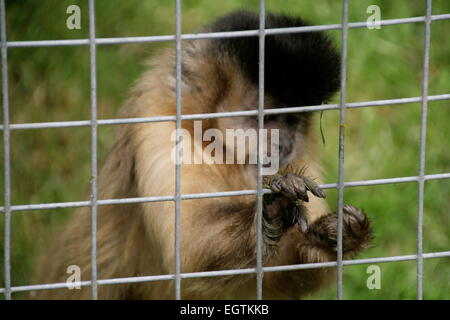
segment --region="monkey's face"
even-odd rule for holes
[[[305,116],[304,114],[281,114],[277,115],[268,115],[264,117],[264,127],[261,133],[263,156],[263,163],[265,167],[275,167],[279,168],[284,166],[291,161],[297,152],[296,148],[301,142],[306,129],[307,122],[303,121]],[[241,152],[245,153],[245,164],[254,164],[257,157],[258,147],[257,143],[258,129],[258,119],[254,116],[248,116],[244,117],[220,118],[217,121],[217,128],[222,131],[224,137],[226,137],[228,132],[234,132],[237,139],[241,138],[245,140],[245,150],[239,150],[243,145],[236,142],[225,141],[227,152],[232,151],[236,155]],[[257,90],[252,89],[246,91],[242,90],[240,96],[235,92],[220,105],[219,111],[257,110],[258,100]],[[280,107],[271,97],[267,96],[265,99],[265,109]]]

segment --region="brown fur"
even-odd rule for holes
[[[170,274],[175,272],[174,263],[175,216],[173,202],[154,202],[149,203],[98,207],[97,254],[98,279]],[[187,200],[181,202],[181,272],[192,272],[255,267],[255,199],[254,195],[236,197]],[[170,157],[175,144],[170,138],[175,126],[174,122],[123,125],[117,130],[115,142],[99,175],[99,199],[153,196],[172,196],[174,192],[175,167]],[[257,91],[235,67],[235,63],[225,56],[217,58],[208,56],[208,40],[185,42],[183,53],[182,113],[189,114],[254,109],[257,104]],[[335,260],[335,252],[323,246],[322,231],[330,232],[336,221],[325,215],[327,211],[324,200],[310,196],[310,202],[304,203],[311,229],[305,235],[295,226],[290,227],[274,249],[265,251],[265,265],[269,266],[330,261]],[[68,276],[65,269],[70,265],[81,266],[82,280],[90,280],[90,208],[80,208],[73,215],[65,230],[60,234],[40,261],[35,283],[48,283],[65,282]],[[175,115],[174,51],[169,49],[151,62],[150,70],[139,80],[121,113],[121,117],[142,117]],[[181,194],[256,189],[256,171],[245,165],[197,165],[181,165]],[[181,280],[182,298],[188,299],[211,298],[255,298],[255,275],[238,275],[233,276]],[[286,272],[272,272],[264,274],[264,298],[297,298],[315,289],[333,273],[332,268]],[[174,299],[174,281],[158,281],[135,284],[99,285],[99,299]],[[315,139],[309,126],[306,135],[297,132],[293,135],[295,155],[289,164],[296,168],[308,167],[304,175],[320,181],[320,174],[314,154]],[[90,299],[90,287],[77,290],[60,289],[36,291],[32,297],[42,299]],[[203,129],[235,127],[248,122],[247,117],[203,121]],[[359,244],[345,254],[347,258],[365,247],[367,241],[351,235],[344,240],[355,241]],[[183,121],[183,127],[192,130],[193,121]],[[266,98],[266,107],[272,107],[270,97]],[[371,232],[367,224],[364,231],[364,237]]]

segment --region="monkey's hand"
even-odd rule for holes
[[[310,200],[307,193],[308,190],[314,195],[321,198],[325,198],[325,195],[315,182],[304,176],[289,172],[284,175],[277,174],[272,176],[264,177],[264,181],[266,186],[276,193],[281,193],[295,202],[299,200],[307,202]]]
[[[349,205],[345,205],[343,209],[343,253],[345,258],[351,258],[359,252],[369,247],[370,243],[373,238],[370,223],[365,213],[359,209]],[[336,212],[334,212],[321,217],[310,225],[308,230],[306,233],[306,237],[311,244],[334,255],[337,250],[337,239],[338,235],[337,222],[338,216]]]
[[[292,225],[297,224],[302,232],[306,232],[308,228],[308,222],[306,213],[306,209],[303,205],[303,202],[309,202],[309,197],[307,193],[309,191],[314,195],[321,198],[325,198],[325,195],[315,182],[308,178],[300,174],[296,174],[289,172],[285,174],[279,174],[264,177],[264,186],[272,190],[274,194],[266,194],[264,197],[264,207],[263,211],[265,220],[265,229],[269,239],[276,241]]]

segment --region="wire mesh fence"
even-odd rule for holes
[[[188,34],[181,34],[181,0],[175,0],[175,14],[176,30],[175,35],[136,37],[97,38],[95,22],[95,0],[89,0],[89,39],[29,41],[7,41],[5,0],[0,0],[3,123],[0,127],[3,133],[4,205],[0,209],[4,218],[4,288],[0,288],[6,299],[10,299],[13,292],[65,288],[67,283],[59,283],[17,286],[12,286],[11,275],[11,216],[13,212],[63,208],[91,207],[91,281],[81,281],[80,286],[91,286],[93,300],[98,298],[98,285],[106,285],[170,280],[175,281],[175,297],[181,299],[182,279],[244,274],[256,274],[256,298],[263,299],[263,288],[262,284],[264,273],[317,268],[337,268],[337,299],[343,299],[343,267],[351,265],[406,261],[415,260],[417,265],[416,279],[417,299],[423,299],[423,259],[450,257],[450,251],[423,253],[423,213],[425,180],[450,179],[450,171],[434,174],[425,174],[427,107],[430,101],[450,100],[450,94],[428,95],[429,60],[431,23],[438,20],[450,20],[450,14],[432,15],[432,0],[427,0],[424,16],[380,21],[381,26],[402,24],[419,23],[424,25],[425,34],[423,47],[422,88],[421,96],[395,99],[354,102],[347,102],[346,95],[348,30],[354,28],[366,28],[367,22],[348,22],[349,0],[342,0],[342,20],[340,24],[271,29],[265,29],[265,0],[260,0],[259,12],[260,24],[258,30]],[[99,126],[174,121],[177,129],[181,128],[181,120],[197,120],[226,117],[257,116],[259,129],[264,128],[264,116],[269,115],[318,111],[339,109],[339,138],[338,183],[320,185],[325,189],[336,189],[338,193],[338,240],[336,261],[332,262],[266,267],[262,264],[262,196],[270,191],[263,188],[262,173],[261,144],[258,145],[258,177],[256,190],[246,190],[192,194],[181,194],[180,163],[176,161],[175,194],[171,196],[162,196],[115,199],[97,199],[97,166],[98,140],[97,131]],[[91,120],[11,124],[8,88],[8,49],[15,47],[41,47],[46,46],[90,46],[90,68]],[[91,199],[84,201],[15,205],[11,203],[11,184],[10,133],[14,130],[21,130],[70,127],[91,127]],[[97,71],[96,46],[108,44],[145,43],[175,41],[176,51],[176,115],[144,118],[97,119]],[[175,203],[175,274],[107,279],[97,279],[97,234],[97,206],[152,202],[169,201]],[[183,115],[181,93],[182,43],[186,40],[224,38],[232,37],[259,37],[259,101],[257,110]],[[265,35],[324,31],[326,30],[341,30],[341,91],[339,104],[335,104],[269,109],[264,108],[264,55]],[[180,245],[180,230],[181,200],[236,196],[255,195],[257,200],[256,264],[255,268],[185,273],[181,272]],[[418,174],[414,176],[344,182],[344,152],[345,115],[346,109],[391,106],[421,102],[420,150]],[[343,260],[342,234],[343,222],[344,189],[352,187],[416,182],[418,186],[417,239],[417,254],[364,259]],[[176,141],[177,150],[180,141]]]

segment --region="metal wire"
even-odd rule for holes
[[[95,27],[95,0],[89,0],[89,22],[90,56],[91,105],[91,187],[91,292],[93,301],[98,299],[97,281],[97,202],[97,153],[97,99],[96,54],[96,47],[95,38],[96,34]]]
[[[263,168],[262,164],[263,160],[263,147],[264,111],[264,74],[265,52],[265,0],[260,0],[259,5],[259,66],[258,111],[258,144],[257,167],[257,181],[256,214],[256,297],[258,300],[262,300],[263,288],[263,280],[262,249],[262,212],[263,190],[262,182]]]
[[[4,0],[1,0],[0,4],[1,44],[2,85],[3,119],[3,167],[4,175],[4,224],[4,287],[5,299],[11,299],[11,226],[11,197],[10,193],[11,189],[10,180],[10,140],[9,117],[9,100],[8,77],[7,43],[6,30],[6,12]]]
[[[344,164],[345,130],[346,91],[347,64],[348,24],[348,0],[342,0],[342,12],[341,59],[341,87],[340,104],[339,127],[339,142],[338,165],[338,211],[337,228],[338,232],[337,237],[337,299],[342,301],[343,297],[343,239],[343,223],[344,189]]]
[[[91,126],[90,120],[82,120],[80,121],[62,121],[35,123],[9,124],[9,130],[19,130],[42,129]],[[346,109],[374,107],[390,106],[421,102],[423,98],[421,97],[414,97],[393,99],[377,100],[358,102],[350,102],[346,104]],[[97,125],[111,125],[161,122],[176,121],[176,116],[155,116],[153,117],[125,118],[111,119],[97,119]],[[295,113],[329,110],[339,110],[340,104],[325,104],[323,105],[264,109],[264,115]],[[258,110],[249,110],[247,111],[240,111],[194,114],[187,114],[181,115],[181,120],[200,120],[216,118],[252,116],[258,116]],[[427,97],[427,101],[435,101],[450,100],[450,94],[441,94],[439,95],[432,95]],[[3,126],[0,124],[0,130],[3,130]]]
[[[176,0],[175,17],[176,15],[176,128],[177,132],[176,139],[176,156],[175,179],[175,295],[177,300],[181,300],[181,278],[180,241],[180,217],[181,195],[181,185],[180,156],[179,152],[180,148],[180,136],[178,132],[181,128],[181,110],[182,106],[181,87],[182,48],[181,45],[181,4],[180,0]]]
[[[419,166],[418,187],[418,203],[417,226],[417,300],[423,300],[423,206],[424,208],[425,166],[426,138],[427,112],[428,103],[427,99],[428,89],[429,63],[430,40],[431,34],[431,22],[432,0],[427,0],[426,5],[425,33],[424,40],[422,87],[421,121],[420,138]]]
[[[175,274],[168,274],[166,275],[159,275],[132,277],[105,279],[101,279],[97,281],[99,285],[107,285],[131,283],[151,282],[154,281],[175,280]],[[215,277],[234,275],[251,274],[255,274],[257,268],[249,268],[245,269],[235,269],[215,271],[201,272],[181,273],[181,279],[192,278]],[[395,256],[364,259],[344,260],[342,265],[358,265],[382,263],[412,261],[417,260],[417,255],[404,255],[400,256]],[[263,272],[275,272],[299,270],[323,268],[331,268],[337,266],[337,262],[325,262],[321,263],[315,263],[291,265],[268,267],[263,267]],[[53,283],[49,284],[42,284],[10,287],[12,292],[19,292],[37,290],[42,290],[67,288],[67,283]],[[443,252],[423,253],[423,259],[443,258],[450,257],[450,251],[441,251]],[[82,281],[79,286],[89,286],[91,281]],[[0,293],[4,293],[6,288],[0,288]]]
[[[17,205],[10,206],[10,211],[26,211],[43,210],[69,208],[85,207],[90,205],[90,201],[79,201],[75,202],[65,202],[41,204]],[[122,204],[131,204],[152,202],[175,201],[175,196],[155,196],[153,197],[147,197],[125,198],[98,200],[96,204],[100,206]],[[343,183],[345,188],[352,187],[368,186],[403,183],[416,182],[418,181],[419,176],[410,176],[408,177],[401,177],[382,179],[364,180],[347,182]],[[218,192],[191,194],[181,194],[181,200],[213,198],[220,197],[228,197],[250,195],[256,195],[256,190],[235,190],[237,191]],[[424,176],[425,181],[431,180],[450,179],[450,173],[441,173],[439,174],[432,174]],[[325,184],[319,185],[323,189],[337,189],[337,183],[331,184]],[[264,189],[263,193],[271,193],[269,189]],[[5,209],[4,207],[0,207],[0,212],[4,213]]]
[[[342,275],[344,266],[352,265],[416,260],[417,264],[417,299],[423,299],[423,259],[450,257],[450,251],[423,253],[423,217],[424,183],[429,180],[450,179],[450,172],[425,175],[426,135],[426,125],[428,101],[450,100],[450,93],[428,96],[428,77],[431,21],[450,19],[450,14],[431,15],[432,0],[427,0],[426,16],[397,19],[382,20],[380,25],[385,26],[410,23],[424,23],[425,29],[422,87],[422,95],[418,97],[357,102],[346,102],[347,39],[348,29],[366,27],[366,22],[348,22],[348,0],[343,0],[342,20],[341,24],[335,24],[289,28],[265,29],[265,0],[260,0],[260,24],[258,30],[188,34],[181,34],[181,0],[175,0],[176,35],[140,37],[96,38],[95,31],[95,0],[89,0],[89,39],[28,41],[7,41],[5,1],[0,0],[0,10],[3,119],[3,123],[0,128],[3,132],[4,204],[0,209],[4,216],[4,288],[0,288],[6,299],[11,299],[12,292],[65,288],[67,283],[42,284],[25,286],[11,286],[11,216],[12,212],[64,208],[91,207],[91,258],[92,268],[90,281],[82,281],[80,286],[91,286],[93,300],[98,297],[98,285],[104,285],[168,280],[175,281],[175,299],[181,299],[181,280],[187,278],[213,277],[243,274],[256,274],[256,299],[262,299],[263,295],[262,285],[264,272],[272,272],[333,267],[337,267],[337,299],[343,299],[343,287]],[[262,266],[262,196],[272,191],[262,188],[262,160],[261,129],[258,138],[258,177],[256,190],[243,190],[194,194],[181,194],[181,174],[179,156],[179,135],[176,141],[175,196],[164,196],[110,199],[97,199],[97,126],[103,125],[125,124],[170,121],[175,122],[177,129],[181,128],[181,120],[196,120],[227,117],[258,116],[258,129],[264,128],[264,115],[318,111],[321,110],[340,110],[339,151],[339,174],[337,183],[320,185],[325,189],[338,189],[338,247],[337,260],[332,262],[266,267]],[[90,49],[91,103],[91,120],[14,124],[9,123],[8,69],[7,48],[22,47],[61,46],[73,46],[76,45],[88,45]],[[89,126],[91,130],[91,201],[82,201],[39,204],[11,205],[10,152],[10,130],[16,130],[73,127]],[[111,119],[97,119],[96,45],[156,42],[176,41],[176,115],[139,118]],[[97,216],[97,206],[152,202],[172,200],[175,204],[175,274],[107,279],[97,279],[96,242]],[[259,97],[258,110],[213,113],[205,114],[182,114],[181,83],[182,41],[187,40],[238,37],[248,37],[259,36]],[[264,47],[265,35],[323,31],[326,30],[342,30],[341,93],[340,104],[335,104],[282,108],[264,109]],[[181,200],[203,198],[255,195],[257,199],[256,222],[256,268],[222,270],[220,271],[181,273],[180,244],[180,232]],[[344,160],[345,110],[349,108],[358,108],[390,106],[421,102],[421,123],[419,169],[417,176],[344,182]],[[350,187],[418,182],[417,254],[356,260],[343,260],[342,251],[342,222],[344,189]]]
[[[96,38],[96,44],[101,45],[136,43],[143,43],[158,42],[175,41],[175,35],[162,35],[160,36],[126,37],[106,38]],[[11,41],[7,42],[7,47],[32,47],[55,46],[68,46],[89,45],[89,39],[74,39],[72,40],[50,40],[28,41]],[[219,32],[188,34],[181,34],[181,40],[190,40],[202,39],[225,38],[238,37],[259,36],[259,30],[249,30],[247,31]],[[266,29],[265,31],[266,35],[290,33],[310,32],[334,30],[339,30],[343,26],[340,24],[331,24],[327,25],[323,25],[299,27]],[[402,24],[418,23],[425,22],[426,16],[415,17],[394,19],[387,19],[379,21],[381,26],[386,26]],[[359,28],[365,28],[367,25],[367,21],[348,23],[348,29]],[[431,21],[446,20],[450,19],[450,14],[431,15]]]

